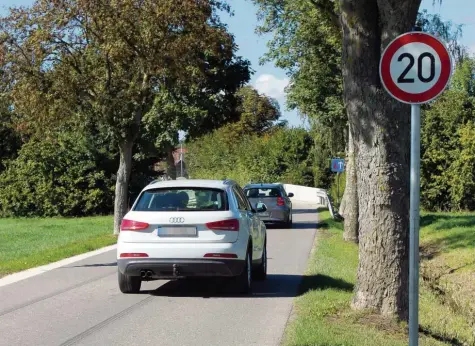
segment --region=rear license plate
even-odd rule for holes
[[[259,216],[264,217],[268,217],[270,214],[267,212],[263,212],[265,213],[259,213]]]
[[[192,237],[197,236],[197,231],[196,227],[159,227],[157,231],[157,235],[160,237]]]

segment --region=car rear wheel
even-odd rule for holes
[[[118,270],[118,277],[119,287],[121,292],[127,294],[133,293],[137,293],[140,291],[141,285],[141,278],[137,276],[130,276],[123,274]]]
[[[241,274],[235,278],[236,288],[238,292],[239,293],[243,294],[247,294],[251,292],[252,276],[252,263],[251,254],[249,250],[248,249],[246,256],[245,264],[243,270]]]
[[[289,216],[287,220],[282,223],[282,226],[285,228],[291,228],[292,226],[292,220],[290,216]]]
[[[267,276],[267,254],[266,245],[265,243],[263,250],[261,262],[254,272],[254,276],[256,280],[265,280]]]

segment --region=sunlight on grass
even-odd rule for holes
[[[0,277],[15,272],[49,263],[116,243],[116,237],[112,235],[113,221],[111,216],[103,217],[61,218],[0,219]]]
[[[327,210],[318,214],[324,226],[319,229],[314,250],[310,258],[307,271],[301,286],[301,295],[296,299],[294,313],[287,327],[284,339],[284,345],[302,346],[306,345],[325,346],[333,345],[358,346],[375,345],[402,346],[408,344],[407,329],[405,325],[394,320],[384,318],[369,311],[363,312],[356,312],[352,310],[350,305],[353,294],[353,287],[356,281],[356,273],[358,261],[358,249],[357,245],[343,241],[343,224],[332,220]],[[453,344],[448,340],[469,340],[469,334],[464,331],[469,326],[462,317],[450,311],[436,299],[430,296],[428,291],[422,288],[421,297],[421,319],[427,329],[427,335],[420,334],[420,345],[432,346]],[[446,318],[443,326],[437,316]]]

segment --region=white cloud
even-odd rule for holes
[[[261,93],[281,101],[285,99],[285,88],[289,83],[289,78],[284,78],[280,79],[275,76],[271,74],[261,74],[254,83],[254,87]]]

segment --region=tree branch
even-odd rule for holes
[[[341,28],[340,16],[336,13],[332,5],[331,1],[324,1],[323,5],[322,2],[318,0],[309,0],[316,8],[320,10],[325,14],[329,15],[330,19],[332,23],[337,29]]]

